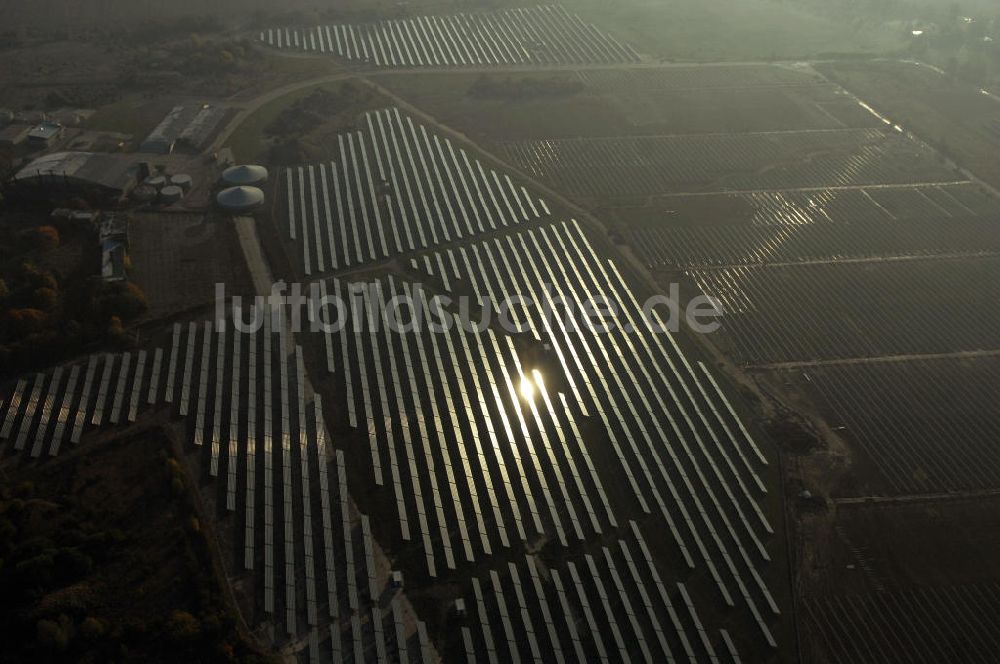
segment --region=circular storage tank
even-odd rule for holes
[[[160,200],[166,204],[172,204],[181,200],[184,196],[184,192],[180,187],[171,185],[160,190]]]
[[[139,185],[133,189],[130,195],[133,200],[142,203],[149,203],[156,199],[158,193],[155,188],[147,185]]]
[[[158,175],[151,175],[145,179],[144,184],[153,188],[158,191],[167,185],[167,181],[166,177]]]
[[[237,165],[229,168],[223,171],[222,178],[223,182],[230,186],[258,186],[264,183],[268,180],[268,170],[262,166],[256,165]]]
[[[192,188],[193,182],[191,176],[184,174],[176,174],[171,177],[169,182],[171,186],[179,187],[186,193]]]
[[[219,192],[216,197],[217,204],[223,209],[234,212],[251,210],[258,207],[264,203],[264,193],[259,189],[255,187],[245,186],[238,186],[225,189]]]

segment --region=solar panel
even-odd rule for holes
[[[539,605],[541,609],[543,618],[551,643],[555,660],[561,664],[565,663],[565,658],[554,620],[548,604],[544,588],[539,575],[534,557],[530,555],[526,556],[528,569]],[[567,615],[563,617],[568,621],[571,617]]]
[[[62,366],[56,368],[52,376],[44,399],[41,403],[41,411],[33,445],[30,453],[32,458],[36,458],[40,456],[43,448],[43,444],[49,427],[54,415],[54,407],[55,401],[61,381],[63,370]]]
[[[696,661],[696,657],[683,625],[670,599],[663,582],[656,568],[655,562],[641,534],[637,525],[634,521],[630,521],[631,530],[639,545],[650,574],[653,580],[662,604],[665,606],[674,628],[681,642],[686,655],[690,661]]]
[[[371,609],[371,623],[373,627],[376,650],[376,657],[378,664],[388,664],[388,659],[386,650],[385,637],[383,623],[380,609],[376,606]]]
[[[196,322],[191,321],[188,327],[188,335],[187,342],[185,346],[185,360],[181,391],[181,399],[179,407],[179,414],[182,416],[187,416],[190,397],[191,382],[197,330]],[[169,376],[168,378],[168,396],[173,394],[172,385],[169,385]]]
[[[116,424],[120,421],[121,411],[123,406],[127,382],[131,365],[132,356],[130,352],[126,352],[122,357],[122,362],[119,371],[118,379],[116,383],[112,408],[110,416],[110,422]]]
[[[354,242],[355,256],[358,262],[364,262],[364,256],[362,251],[354,200],[351,184],[345,171],[345,191],[347,204],[348,218],[350,221]],[[341,158],[341,163],[346,171],[349,164],[356,168],[353,157],[349,161],[347,155],[347,149],[345,146],[345,136],[342,134],[338,136],[338,142]],[[350,135],[347,135],[347,141],[350,141]]]
[[[103,423],[105,406],[108,396],[108,390],[114,363],[114,357],[110,354],[105,354],[95,408],[91,422],[92,425],[99,426]]]
[[[630,551],[625,541],[619,540],[619,545],[626,562],[626,568],[646,610],[649,619],[662,652],[666,657],[668,661],[674,661],[673,653],[670,649],[662,626],[654,610],[652,602],[646,590],[644,582],[640,576]]]
[[[146,350],[141,350],[138,355],[132,387],[132,391],[129,403],[129,408],[127,418],[129,422],[135,422],[137,418],[139,402],[145,371],[147,355]]]
[[[70,439],[73,444],[79,443],[86,420],[89,404],[91,390],[96,371],[97,359],[97,355],[91,355],[88,359],[87,369],[80,401],[77,407],[73,431]]]
[[[296,603],[296,580],[294,550],[294,526],[292,517],[293,507],[291,465],[291,432],[289,391],[287,330],[285,321],[282,317],[278,328],[279,368],[279,379],[281,398],[281,425],[280,452],[282,480],[282,523],[285,549],[284,564],[286,623],[286,630],[290,636],[296,633],[295,607]]]
[[[327,432],[323,418],[321,397],[317,392],[314,396],[314,412],[316,436],[316,451],[318,458],[319,477],[321,493],[321,509],[323,529],[324,553],[324,573],[327,589],[328,609],[330,617],[336,617],[338,613],[336,574],[336,559],[333,540],[327,450]]]
[[[450,367],[461,367],[455,356],[450,335],[431,334],[427,335],[430,340],[438,380],[446,406],[445,411],[449,421],[449,427],[456,440],[456,447],[462,466],[462,474],[467,480],[470,499],[477,513],[476,522],[484,552],[488,554],[492,552],[481,513],[481,498],[477,500],[473,471],[466,453],[465,437],[455,410],[455,404],[450,387],[440,347],[437,340],[439,336],[446,340],[450,356]],[[414,331],[428,386],[431,386],[430,395],[431,412],[435,418],[439,418],[437,409],[433,378],[428,361],[423,349],[421,333],[418,328]],[[450,481],[454,471],[448,450],[442,422],[438,429],[441,452]],[[469,539],[463,523],[464,519],[460,516],[460,529],[463,541]],[[421,292],[421,305],[429,314],[429,306],[423,293]],[[471,545],[465,548],[467,560],[472,561]],[[407,283],[403,285],[408,297],[415,298]],[[466,404],[469,400],[464,395],[464,385],[461,386]]]
[[[239,414],[241,402],[240,394],[241,370],[242,359],[241,352],[241,332],[234,330],[233,339],[232,368],[232,385],[230,393],[228,437],[228,450],[226,462],[227,476],[227,486],[226,509],[231,512],[236,510],[236,493],[239,435]]]
[[[147,404],[152,405],[158,402],[158,392],[161,376],[161,370],[163,355],[163,349],[159,347],[155,349],[152,371],[147,399]]]
[[[49,453],[51,457],[57,455],[65,435],[65,431],[71,410],[72,403],[76,396],[76,389],[81,371],[81,366],[77,364],[71,368],[70,374],[60,407],[59,408],[55,428],[53,432],[52,441]]]
[[[470,664],[475,664],[476,660],[475,646],[474,645],[470,629],[466,626],[462,626],[461,631],[466,654],[466,661]]]
[[[528,640],[529,648],[533,658],[536,662],[541,660],[541,652],[536,637],[532,619],[530,614],[517,568],[513,563],[508,563],[509,572],[514,589],[522,623]]]
[[[308,165],[307,170],[309,177],[309,187],[313,226],[313,242],[316,252],[316,266],[319,272],[324,272],[326,269],[321,238],[321,233],[319,209],[318,204],[317,191],[316,168],[312,165]],[[304,234],[303,240],[305,254],[309,253],[308,241]],[[302,212],[306,216],[306,209]]]
[[[589,634],[594,640],[599,659],[603,662],[610,662],[601,634],[591,609],[589,601],[581,579],[576,567],[572,561],[567,561],[567,567],[576,590],[577,597],[583,610],[587,625]]]
[[[481,417],[488,436],[494,461],[500,472],[503,488],[506,495],[508,508],[513,512],[516,527],[522,540],[526,539],[520,509],[500,446],[486,399],[487,395],[483,385],[489,384],[494,394],[498,394],[489,363],[485,358],[481,340],[476,332],[476,343],[477,353],[483,361],[479,362],[473,357],[463,325],[455,325],[450,333],[457,336],[463,351],[465,362],[455,360],[456,366],[467,366],[477,368],[470,372],[473,383],[473,394],[478,402]],[[506,527],[496,508],[497,499],[493,490],[492,480],[488,483],[502,545],[506,547],[510,546]],[[478,453],[484,468],[488,467],[478,433],[475,438]],[[484,371],[485,379],[481,382],[479,376],[480,371]]]
[[[720,629],[719,631],[728,652],[731,661],[735,664],[741,664],[742,661],[740,657],[736,646],[729,633],[726,629]]]
[[[0,433],[0,438],[8,439],[11,434],[12,429],[21,405],[23,401],[24,392],[27,386],[26,380],[22,379],[18,379],[15,389],[9,401],[6,413]]]
[[[510,661],[516,664],[520,664],[520,654],[518,646],[518,642],[515,637],[506,600],[498,573],[490,569],[490,576],[493,589],[507,644]]]
[[[226,331],[224,326],[220,324],[216,330],[216,371],[213,385],[215,393],[211,442],[210,476],[214,477],[218,476],[220,450],[223,404],[223,395],[226,390],[224,383],[225,359]]]
[[[499,660],[488,616],[486,605],[478,578],[473,577],[471,580],[477,607],[477,612],[490,664],[498,664]]]
[[[616,613],[612,612],[607,593],[605,589],[604,584],[596,566],[593,557],[589,554],[585,554],[584,558],[590,573],[592,581],[595,587],[602,606],[618,651],[620,661],[632,661],[626,646],[617,622]],[[571,567],[571,572],[574,571]]]
[[[345,565],[347,573],[349,607],[355,612],[358,608],[358,602],[352,533],[349,511],[349,499],[347,485],[345,461],[343,451],[338,449],[336,452],[339,492],[345,553]]]
[[[213,325],[207,320],[204,324],[204,329],[200,367],[200,374],[198,390],[198,401],[193,444],[200,446],[204,444],[207,393],[209,385],[208,379]],[[182,409],[187,401],[182,387]],[[185,386],[188,382],[189,370],[185,367]],[[222,386],[217,384],[216,389],[221,390]],[[188,360],[192,360],[192,354],[189,353]]]
[[[309,463],[309,450],[305,398],[305,368],[301,346],[295,345],[296,369],[297,424],[299,445],[301,494],[303,515],[303,530],[301,539],[305,553],[305,561],[307,620],[309,625],[315,626],[318,620],[314,554],[315,549],[312,534],[312,520]]]
[[[382,219],[377,197],[375,194],[375,187],[372,180],[371,171],[365,146],[364,138],[362,133],[358,131],[358,151],[361,157],[366,186],[367,198],[372,204],[372,211],[375,218],[373,222],[378,233],[382,257],[388,257],[389,255],[383,227],[384,223]],[[370,224],[366,215],[365,219],[366,227],[370,228]],[[374,249],[371,255],[374,260],[376,257]],[[371,239],[369,234],[369,245],[371,248]]]
[[[394,597],[391,602],[391,609],[394,623],[396,648],[395,659],[401,664],[409,664],[409,654],[406,636],[406,625],[400,601],[398,597]]]
[[[264,363],[264,427],[263,431],[264,449],[264,499],[265,587],[265,612],[270,614],[274,612],[273,590],[274,586],[273,551],[274,528],[273,515],[274,502],[273,469],[272,374],[272,348],[273,340],[272,327],[273,311],[269,306],[264,319],[263,349]]]
[[[702,645],[706,653],[709,657],[710,661],[715,662],[719,661],[707,632],[702,624],[695,607],[684,583],[677,582],[677,588],[681,595],[682,602],[687,609],[691,619],[694,624]]]
[[[289,239],[296,240],[296,220],[294,199],[293,192],[293,170],[290,168],[286,170],[286,188],[287,210],[289,221]]]

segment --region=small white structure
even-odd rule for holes
[[[264,194],[259,188],[247,186],[238,186],[225,189],[218,193],[216,197],[216,202],[222,209],[235,212],[252,210],[262,205],[264,201]]]
[[[226,169],[222,174],[222,179],[224,183],[230,186],[259,186],[267,181],[269,174],[265,167],[257,165],[237,165]]]

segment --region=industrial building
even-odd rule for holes
[[[46,195],[67,194],[98,195],[108,197],[119,197],[126,194],[136,185],[139,169],[134,159],[125,155],[81,152],[57,152],[37,158],[17,172],[11,180],[15,190],[23,194],[37,193]]]

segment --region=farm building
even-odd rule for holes
[[[177,139],[182,130],[183,125],[186,120],[185,110],[184,106],[175,106],[154,129],[140,145],[140,152],[159,154],[167,154],[172,153]]]
[[[0,147],[13,147],[22,144],[27,138],[32,128],[30,126],[18,124],[11,124],[0,130]]]
[[[62,135],[63,129],[62,125],[51,122],[42,122],[30,130],[28,134],[28,139],[30,143],[41,145],[47,145],[53,140]]]
[[[180,135],[177,140],[178,145],[190,150],[199,150],[205,147],[226,114],[226,109],[223,107],[204,105],[197,113]]]
[[[120,196],[128,193],[136,183],[137,166],[133,160],[122,155],[81,152],[57,152],[36,159],[15,174],[11,183],[22,193],[43,192],[47,195],[65,193],[95,194],[105,196]]]
[[[177,146],[190,150],[199,150],[205,146],[226,114],[226,109],[221,107],[205,105],[200,107],[175,106],[171,110],[142,143],[140,147],[141,152],[160,154],[171,154]]]

